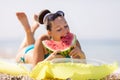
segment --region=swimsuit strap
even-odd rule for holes
[[[25,54],[21,57],[20,58],[20,59],[18,63],[25,63]]]
[[[64,57],[69,58],[71,57],[68,55]]]
[[[21,57],[20,58],[19,63],[22,63],[20,62],[25,63],[25,54],[28,54],[26,53],[32,49],[34,49],[34,44],[32,44],[30,45],[25,48],[24,55]]]
[[[25,63],[25,57],[22,57],[20,58],[21,62]]]
[[[27,46],[24,53],[27,54],[27,52],[31,50],[32,49],[34,49],[34,44],[30,44],[32,45]]]

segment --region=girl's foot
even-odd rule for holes
[[[24,12],[17,12],[16,15],[21,24],[23,25],[25,32],[31,32],[31,29],[26,15]]]
[[[23,26],[25,30],[25,32],[32,32],[34,36],[34,33],[39,26],[38,19],[38,15],[35,14],[34,16],[33,23],[32,27],[30,29],[30,25],[27,18],[26,14],[23,12],[17,12],[16,15],[18,19],[21,23]]]
[[[38,15],[34,14],[33,24],[31,28],[31,31],[34,35],[34,33],[39,26],[38,17]]]

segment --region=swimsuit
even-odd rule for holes
[[[20,56],[20,61],[19,62],[25,63],[25,54],[27,54],[30,50],[34,49],[34,44],[30,44],[32,45],[27,46],[25,50],[24,54],[21,58]]]
[[[34,49],[34,44],[32,44],[27,47],[26,48],[23,56],[21,58],[20,56],[20,61],[18,62],[22,62],[25,63],[25,54],[27,54],[30,50]],[[48,54],[46,54],[44,55],[44,59],[48,57],[50,54],[49,52]],[[70,58],[69,54],[67,57],[66,55],[66,58]]]

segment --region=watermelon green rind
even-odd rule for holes
[[[77,35],[73,34],[73,39],[71,43],[70,47],[66,48],[62,50],[61,50],[60,54],[64,56],[68,56],[68,53],[74,48],[73,45],[76,44],[76,36]],[[49,54],[50,53],[51,53],[55,51],[55,50],[46,45],[46,41],[48,40],[43,40],[45,41],[42,41],[43,46],[45,47]]]

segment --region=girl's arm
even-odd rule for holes
[[[75,46],[74,44],[74,49],[69,53],[69,57],[70,56],[74,58],[85,59],[86,57],[84,53],[81,48],[79,41],[77,39],[76,44]]]
[[[45,49],[42,43],[43,40],[48,40],[49,38],[49,36],[48,35],[44,35],[40,37],[36,40],[35,45],[35,47],[33,53],[33,58],[34,62],[33,60],[33,66],[34,66],[39,62],[44,60],[45,50]]]
[[[84,52],[82,51],[81,46],[78,40],[77,41],[76,45],[79,47],[80,51],[79,55],[81,59],[85,59],[86,57]]]

